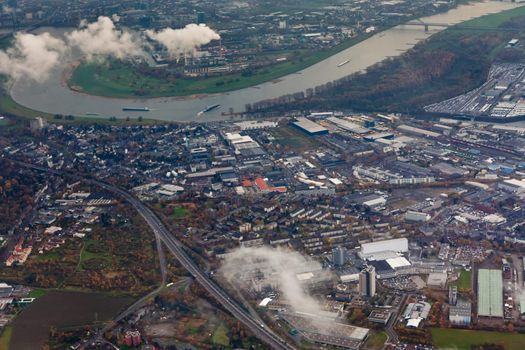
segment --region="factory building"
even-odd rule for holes
[[[361,258],[365,259],[382,260],[380,259],[373,259],[381,256],[390,253],[394,253],[391,257],[397,256],[395,253],[402,253],[408,252],[408,242],[407,238],[397,238],[399,239],[394,239],[379,241],[368,243],[363,243],[360,250],[359,254]]]
[[[456,305],[451,305],[449,309],[449,320],[452,325],[461,326],[466,326],[470,325],[471,321],[471,303],[467,301],[462,300],[458,300]]]
[[[493,317],[503,317],[503,297],[502,274],[502,270],[488,269],[479,269],[478,274],[478,316]]]
[[[375,268],[372,266],[368,266],[360,272],[359,279],[359,291],[362,296],[373,297],[376,292],[376,277]]]
[[[406,221],[415,222],[424,222],[429,221],[431,217],[428,213],[424,213],[410,210],[405,213],[405,219]]]
[[[298,117],[292,124],[293,126],[309,135],[314,136],[326,134],[328,134],[328,129],[316,123],[305,117]]]
[[[429,303],[422,301],[414,303],[409,303],[406,308],[404,313],[404,317],[407,321],[407,327],[412,328],[418,328],[421,321],[427,319],[431,309],[431,305]]]

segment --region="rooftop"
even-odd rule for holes
[[[478,315],[481,316],[503,317],[503,301],[502,278],[502,271],[493,269],[479,269],[478,274]]]

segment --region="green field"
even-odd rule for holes
[[[101,245],[96,241],[91,239],[87,239],[84,244],[83,248],[81,251],[79,259],[79,269],[82,270],[85,263],[91,260],[98,260],[107,264],[111,263],[112,258],[111,254],[104,249],[100,249]],[[101,247],[104,248],[104,246]]]
[[[459,279],[454,283],[458,288],[459,291],[463,291],[468,292],[471,290],[471,280],[472,276],[471,271],[461,270]]]
[[[214,344],[221,345],[226,347],[230,345],[230,340],[228,335],[228,331],[225,326],[221,323],[215,330],[212,336],[212,341]]]
[[[382,348],[387,340],[387,335],[386,333],[382,331],[383,332],[374,332],[370,335],[366,341],[364,348],[369,349],[382,349]]]
[[[187,211],[187,210],[181,207],[177,207],[175,208],[174,209],[172,215],[173,218],[176,219],[182,218],[186,216],[188,212]]]
[[[47,290],[40,288],[36,288],[32,290],[31,291],[28,295],[29,298],[38,298],[46,294],[47,292]]]
[[[486,331],[475,331],[451,329],[433,328],[431,331],[434,344],[439,349],[470,350],[472,345],[478,345],[487,343],[494,344],[500,344],[504,346],[506,350],[523,350],[525,342],[525,334],[513,333],[506,333]]]

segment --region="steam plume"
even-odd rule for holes
[[[317,262],[301,255],[297,252],[293,252],[267,247],[260,247],[256,248],[240,248],[233,251],[228,255],[221,268],[220,272],[233,284],[240,287],[239,283],[246,277],[246,274],[250,274],[250,270],[257,269],[256,275],[268,281],[276,281],[278,289],[294,311],[298,311],[316,315],[319,315],[322,309],[318,301],[308,294],[301,282],[298,279],[296,275],[311,270],[321,271],[321,265]]]
[[[116,29],[112,20],[108,17],[100,16],[97,21],[89,24],[84,20],[81,24],[81,28],[66,35],[67,40],[72,47],[76,47],[82,51],[86,56],[89,61],[96,56],[111,56],[120,59],[142,54],[141,42],[132,33]]]
[[[23,77],[38,81],[45,80],[48,76],[50,71],[58,65],[67,50],[65,43],[63,41],[52,36],[48,33],[39,35],[16,33],[14,41],[14,45],[6,51],[0,51],[0,73],[8,75],[11,79],[17,79]]]
[[[47,79],[51,70],[57,66],[67,64],[67,59],[73,49],[80,50],[88,60],[101,59],[112,57],[123,59],[144,55],[144,48],[149,44],[138,33],[124,30],[120,30],[115,27],[114,21],[119,21],[119,17],[115,15],[111,18],[102,16],[92,23],[82,22],[79,29],[65,34],[65,40],[54,37],[48,33],[37,35],[25,33],[19,33],[15,35],[14,46],[4,51],[0,51],[0,74],[8,75],[11,80],[24,78],[36,81],[41,81]],[[173,56],[190,53],[198,47],[221,37],[211,29],[202,25],[191,24],[181,29],[176,29],[167,28],[157,32],[150,30],[146,32],[149,38],[163,44]]]
[[[213,40],[220,40],[220,35],[205,25],[189,24],[186,27],[179,29],[166,28],[160,31],[156,32],[152,30],[147,30],[146,33],[149,38],[160,43],[165,46],[169,53],[173,57],[178,57],[182,55],[192,53],[195,49],[212,41]]]

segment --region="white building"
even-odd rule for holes
[[[394,252],[395,253],[401,253],[408,252],[408,242],[407,238],[397,238],[399,239],[394,239],[379,241],[368,243],[363,243],[360,250],[359,255],[365,259],[373,257],[375,255],[384,255],[384,253]]]
[[[405,219],[406,221],[417,222],[425,222],[430,220],[431,216],[427,213],[418,212],[410,210],[405,213]]]

